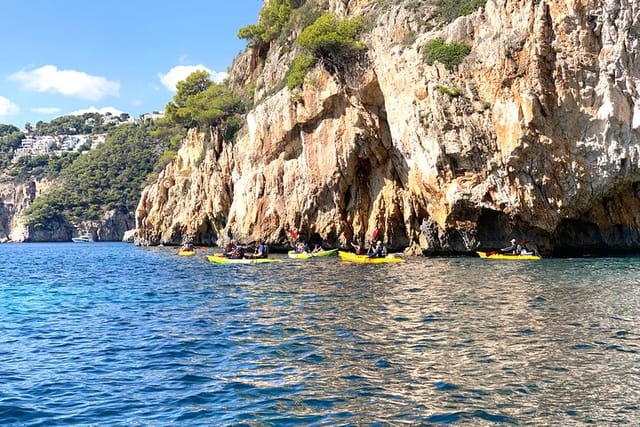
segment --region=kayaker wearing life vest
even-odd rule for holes
[[[253,254],[252,258],[267,258],[268,256],[268,250],[266,245],[260,240],[257,241],[257,245]]]
[[[516,239],[511,239],[510,244],[511,242],[511,245],[507,247],[500,249],[500,252],[504,253],[517,254],[515,255],[520,254],[521,248],[519,244],[518,246]]]
[[[372,253],[367,256],[372,258],[376,257],[384,257],[385,249],[382,243],[382,241],[378,240],[375,248],[372,252]]]

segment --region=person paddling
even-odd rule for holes
[[[351,242],[350,244],[354,249],[356,254],[359,255],[364,255],[366,251],[363,247],[363,245],[361,245],[356,242]]]
[[[268,253],[266,245],[260,240],[258,240],[253,256],[253,258],[266,258],[268,257]]]
[[[507,253],[517,255],[520,253],[520,247],[517,243],[516,239],[511,239],[510,244],[511,242],[510,246],[500,249],[500,252],[505,253]]]
[[[378,240],[376,244],[375,249],[367,256],[372,258],[375,257],[384,257],[385,249],[382,243],[382,241]]]

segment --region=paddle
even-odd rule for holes
[[[487,253],[486,251],[486,256],[491,256],[500,253],[500,251],[488,251]],[[530,240],[525,240],[521,242],[520,245],[523,246],[530,242]]]
[[[378,227],[377,229],[376,227],[372,233],[372,241],[375,241],[379,233]]]

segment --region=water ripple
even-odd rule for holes
[[[17,426],[84,425],[160,426],[239,425],[521,425],[638,424],[640,369],[640,264],[639,259],[545,260],[532,266],[473,259],[413,259],[398,265],[354,265],[334,259],[292,260],[265,266],[212,266],[197,257],[177,257],[174,250],[138,248],[123,244],[35,245],[0,245],[0,316],[3,332],[0,337],[0,424]]]

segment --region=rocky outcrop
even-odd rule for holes
[[[71,224],[65,221],[53,221],[46,224],[26,225],[26,209],[41,195],[51,187],[52,182],[45,180],[32,180],[25,182],[15,182],[6,178],[0,185],[0,242],[69,242],[73,236],[85,233],[91,234],[96,241],[121,241],[126,231],[135,227],[135,215],[131,212],[113,211],[106,213],[100,221],[86,221],[79,224]]]
[[[484,8],[444,26],[437,26],[431,9],[412,2],[328,1],[331,10],[346,16],[376,17],[364,39],[368,48],[367,59],[337,76],[318,66],[307,77],[301,92],[273,91],[285,75],[295,51],[272,45],[263,61],[250,49],[234,61],[233,82],[254,82],[256,105],[246,118],[246,125],[234,141],[225,141],[220,130],[191,131],[177,157],[143,193],[136,215],[138,244],[179,243],[186,239],[208,245],[225,235],[246,242],[265,237],[270,243],[286,245],[291,229],[305,238],[325,241],[334,247],[352,239],[369,236],[376,227],[388,246],[429,253],[452,253],[499,247],[512,237],[532,240],[543,253],[561,253],[639,250],[640,198],[640,106],[638,91],[640,80],[640,19],[634,4],[614,1],[579,0],[565,3],[551,1],[489,0]],[[424,43],[437,37],[469,44],[472,53],[451,71],[439,63],[429,66],[422,60]]]

